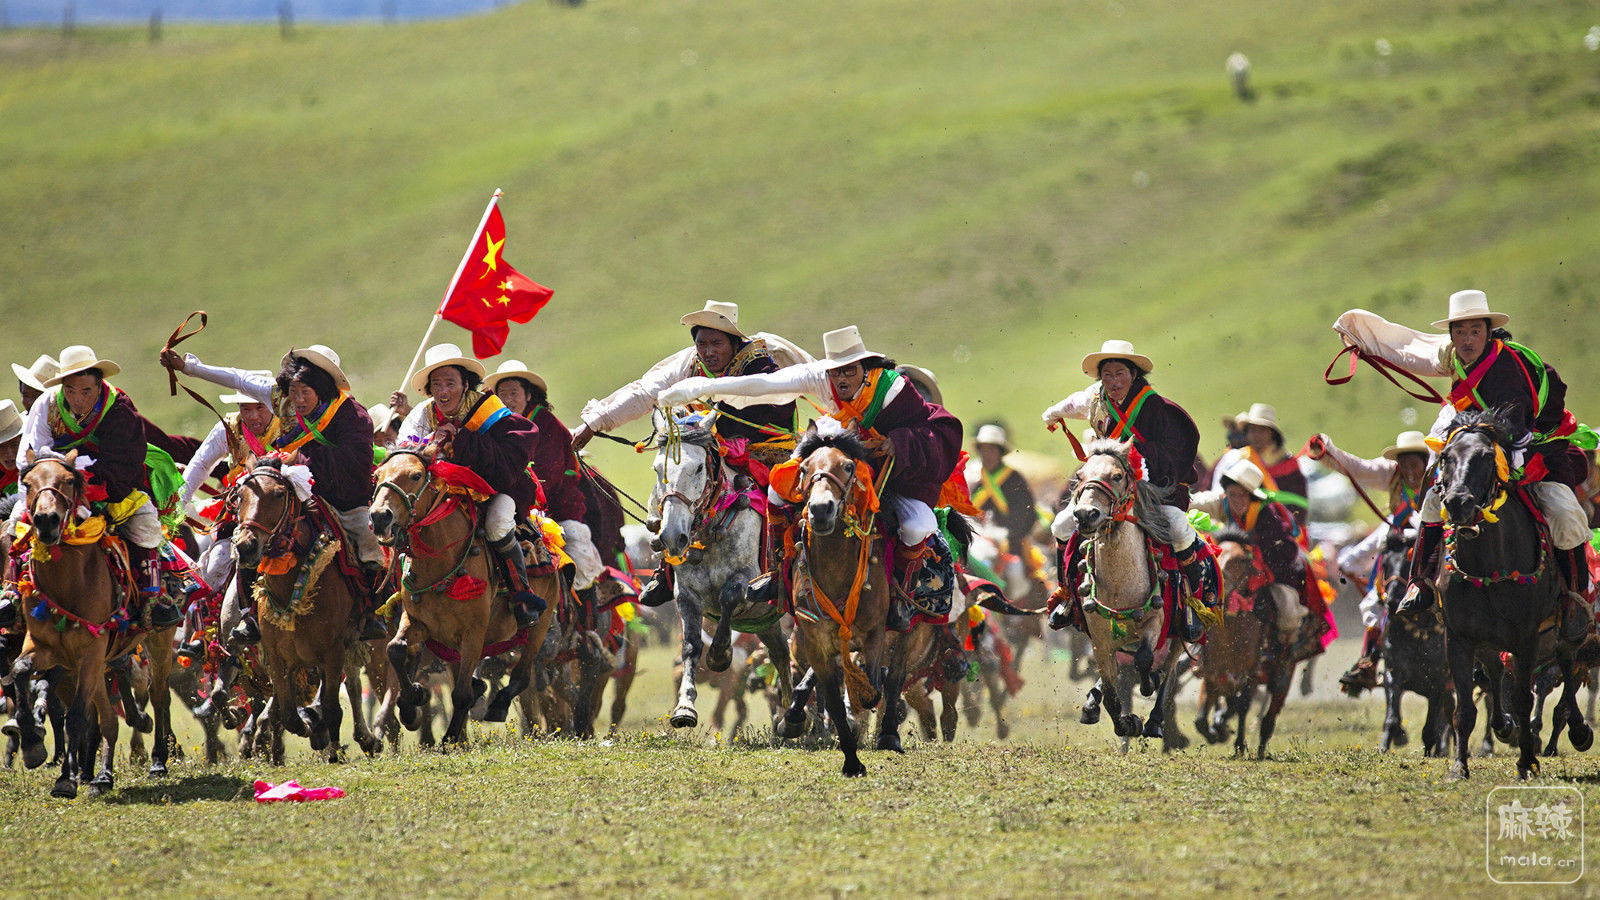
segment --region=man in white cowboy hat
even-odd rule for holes
[[[368,414],[373,424],[375,445],[379,449],[386,451],[394,446],[398,439],[398,432],[405,416],[396,413],[389,404],[380,403],[368,407]]]
[[[1105,341],[1099,351],[1085,355],[1080,370],[1097,381],[1045,410],[1041,417],[1052,428],[1066,421],[1087,419],[1098,437],[1133,444],[1144,460],[1145,479],[1168,494],[1160,506],[1173,549],[1191,595],[1214,607],[1220,590],[1214,559],[1200,545],[1185,513],[1194,476],[1199,432],[1188,413],[1174,401],[1157,394],[1148,381],[1154,364],[1148,356],[1136,352],[1131,342],[1115,339]],[[1062,628],[1072,618],[1072,610],[1061,607],[1059,600],[1070,599],[1076,579],[1070,575],[1075,560],[1059,559],[1064,597],[1057,599],[1060,612],[1052,615],[1052,627]],[[1051,526],[1066,556],[1075,521],[1070,504]],[[1184,623],[1190,640],[1199,640],[1203,625],[1191,609]]]
[[[1275,407],[1265,403],[1255,403],[1236,420],[1245,437],[1245,446],[1225,452],[1214,467],[1211,488],[1218,488],[1223,473],[1238,459],[1248,459],[1264,472],[1263,489],[1273,493],[1275,499],[1284,504],[1295,518],[1299,531],[1304,535],[1308,520],[1308,479],[1300,469],[1298,458],[1286,449],[1284,436]]]
[[[8,497],[16,494],[18,489],[19,473],[17,458],[23,426],[23,420],[14,402],[9,400],[2,400],[0,404],[0,497]],[[0,518],[9,518],[9,511],[0,514]]]
[[[524,521],[535,504],[538,488],[529,472],[536,435],[533,424],[521,414],[510,409],[494,394],[481,390],[485,369],[478,360],[466,356],[453,342],[428,347],[423,366],[414,376],[410,387],[429,396],[411,410],[400,429],[397,446],[411,449],[434,443],[440,458],[471,469],[497,492],[483,506],[483,530],[492,550],[506,563],[511,604],[519,629],[531,626],[545,609],[549,598],[539,597],[530,590],[524,553],[516,533],[516,523]]]
[[[1362,652],[1351,669],[1340,678],[1346,692],[1358,697],[1360,691],[1377,687],[1377,667],[1387,620],[1385,599],[1382,595],[1382,575],[1378,568],[1383,549],[1395,542],[1412,540],[1405,532],[1419,527],[1424,477],[1431,452],[1421,431],[1405,431],[1375,459],[1359,458],[1337,447],[1326,433],[1316,435],[1310,440],[1309,456],[1334,467],[1365,489],[1388,491],[1387,519],[1356,543],[1339,550],[1336,563],[1341,573],[1367,588],[1360,605],[1365,632]]]
[[[879,468],[884,460],[894,460],[884,489],[886,502],[898,524],[899,546],[893,551],[895,600],[891,605],[889,628],[904,632],[914,623],[908,601],[928,551],[927,542],[939,527],[934,512],[946,482],[965,475],[957,471],[962,434],[961,422],[944,408],[927,402],[896,369],[894,361],[865,346],[857,327],[852,325],[823,334],[825,359],[790,366],[773,373],[727,378],[688,378],[661,392],[657,399],[662,407],[679,406],[694,400],[751,400],[807,394],[841,426],[857,429]],[[768,541],[774,565],[781,571],[789,505],[795,500],[769,489]],[[784,572],[767,573],[752,584],[752,597],[773,599],[785,593]]]
[[[543,490],[545,501],[544,512],[562,528],[565,552],[574,562],[573,588],[588,609],[596,609],[595,582],[603,574],[605,567],[586,520],[589,512],[576,452],[572,449],[571,433],[555,414],[549,401],[547,381],[521,361],[506,360],[484,382],[484,389],[495,393],[508,408],[531,421],[535,429],[535,441],[531,456],[530,468]]]
[[[87,346],[77,345],[63,349],[57,374],[43,382],[46,389],[28,412],[18,450],[17,467],[25,467],[36,453],[76,451],[93,461],[86,467],[92,484],[104,488],[107,520],[127,543],[130,563],[137,575],[140,595],[149,603],[151,627],[159,629],[179,624],[181,616],[163,592],[159,549],[165,537],[156,507],[151,500],[150,484],[145,465],[148,452],[144,423],[129,396],[105,380],[121,371],[116,363],[102,358]],[[7,624],[16,617],[15,572],[8,572],[4,590],[0,592],[0,625]],[[25,498],[12,513],[15,518],[25,506]]]
[[[580,413],[580,423],[571,440],[574,450],[582,450],[596,433],[609,432],[652,413],[660,392],[690,377],[733,377],[772,373],[780,368],[814,360],[806,351],[784,338],[768,332],[746,333],[739,323],[738,304],[708,300],[703,309],[684,315],[679,321],[690,328],[693,344],[656,363],[644,375],[602,399],[590,400]],[[793,448],[796,395],[766,397],[758,401],[732,400],[718,404],[717,431],[723,438],[748,440],[752,456],[767,466],[777,462]],[[664,561],[653,579],[641,590],[640,601],[645,606],[659,606],[672,598],[671,569]],[[659,496],[650,500],[653,517],[659,515]]]
[[[373,427],[366,409],[350,395],[350,383],[336,352],[324,345],[316,344],[285,353],[276,377],[253,370],[207,365],[196,356],[167,349],[159,355],[162,366],[231,389],[269,407],[282,425],[277,439],[264,443],[267,452],[303,458],[312,475],[312,494],[333,511],[368,578],[359,629],[362,640],[381,639],[388,631],[372,613],[384,600],[375,596],[384,568],[383,551],[371,529],[369,509],[373,455]],[[247,610],[231,636],[236,642],[251,643],[260,639],[253,610]],[[250,603],[255,572],[241,570],[237,590],[242,606]]]
[[[11,367],[18,380],[19,390],[22,399],[21,410],[31,410],[33,404],[45,390],[45,382],[59,372],[59,363],[55,358],[47,354],[41,354],[28,368],[12,362]]]
[[[1192,494],[1189,509],[1203,511],[1225,526],[1232,526],[1249,535],[1273,581],[1269,588],[1275,606],[1271,611],[1258,605],[1257,614],[1265,620],[1269,615],[1275,624],[1278,639],[1275,645],[1269,645],[1269,653],[1279,652],[1294,640],[1308,611],[1302,600],[1308,574],[1305,555],[1295,540],[1292,516],[1282,504],[1272,501],[1262,489],[1263,472],[1246,458],[1234,461],[1222,476],[1221,488]]]
[[[1590,467],[1582,448],[1594,446],[1594,430],[1579,425],[1565,406],[1566,385],[1554,368],[1531,349],[1516,343],[1504,329],[1510,315],[1491,310],[1483,290],[1457,291],[1449,297],[1447,317],[1431,324],[1446,334],[1425,334],[1391,322],[1366,310],[1348,310],[1333,325],[1344,341],[1365,356],[1380,358],[1417,376],[1451,378],[1451,387],[1429,435],[1443,441],[1456,414],[1471,410],[1502,410],[1520,436],[1530,436],[1532,445],[1510,462],[1514,470],[1537,461],[1547,474],[1528,490],[1548,521],[1567,592],[1562,633],[1569,640],[1585,639],[1580,651],[1587,658],[1600,659],[1600,642],[1595,641],[1593,617],[1587,597],[1590,586],[1585,547],[1592,533],[1573,488],[1583,483]],[[1436,577],[1443,530],[1440,499],[1435,485],[1424,496],[1421,513],[1422,525],[1413,555],[1408,590],[1395,612],[1407,616],[1434,601],[1427,585]]]
[[[986,423],[979,427],[974,439],[977,458],[967,471],[972,503],[995,525],[1005,530],[1007,538],[1007,551],[1025,561],[1029,558],[1028,539],[1038,522],[1032,490],[1024,476],[1006,465],[1003,458],[1011,449],[1007,430],[1000,423]]]

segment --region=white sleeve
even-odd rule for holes
[[[27,456],[30,451],[48,449],[53,446],[53,436],[49,428],[48,413],[51,404],[55,402],[55,395],[61,389],[57,386],[47,389],[36,401],[27,413],[16,459],[16,465],[19,470],[27,466]]]
[[[1096,387],[1092,386],[1074,393],[1050,407],[1043,413],[1042,417],[1047,424],[1057,420],[1074,419],[1083,420],[1088,418],[1089,410],[1095,396]]]
[[[1343,338],[1345,345],[1357,347],[1363,355],[1381,358],[1415,375],[1426,377],[1449,376],[1449,370],[1443,364],[1450,341],[1448,334],[1423,333],[1389,321],[1374,313],[1361,309],[1354,309],[1341,314],[1332,327]]]
[[[432,401],[431,398],[415,406],[406,417],[398,431],[396,443],[397,446],[409,444],[419,445],[427,443],[432,437],[432,432],[426,429],[425,422],[425,410]]]
[[[198,489],[218,463],[228,455],[228,447],[226,427],[220,420],[210,431],[184,469],[183,476],[183,486],[180,498],[180,505],[187,509]]]
[[[779,402],[788,397],[808,394],[830,411],[837,411],[826,364],[822,362],[812,362],[786,367],[770,373],[720,377],[709,380],[712,390],[707,399],[719,401],[757,401],[766,403]]]
[[[1198,510],[1206,513],[1215,519],[1223,518],[1226,504],[1225,493],[1220,489],[1209,490],[1191,493],[1189,500],[1189,510]]]
[[[1365,488],[1374,489],[1386,488],[1398,467],[1398,462],[1381,457],[1374,459],[1365,459],[1357,457],[1335,446],[1329,441],[1325,441],[1326,454],[1341,464],[1347,472]]]
[[[1379,525],[1371,530],[1361,541],[1343,548],[1337,553],[1337,567],[1342,570],[1361,573],[1369,569],[1377,557],[1383,541],[1389,530],[1386,525]]]
[[[639,379],[623,386],[604,399],[591,399],[579,414],[582,422],[594,432],[610,431],[650,414],[655,407],[657,395],[663,390],[693,374],[694,348],[689,347],[662,360],[653,366]]]
[[[185,355],[184,373],[236,391],[251,397],[255,401],[268,406],[272,406],[272,392],[275,386],[275,380],[270,377],[235,368],[204,365],[193,353]]]

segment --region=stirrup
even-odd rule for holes
[[[174,603],[168,599],[164,595],[156,594],[149,601],[149,613],[152,630],[161,630],[182,624],[183,616]]]
[[[253,614],[244,614],[239,622],[230,632],[230,640],[239,644],[254,644],[262,640],[258,625]]]
[[[1396,606],[1394,611],[1396,615],[1407,618],[1413,617],[1432,607],[1432,592],[1427,589],[1419,582],[1411,582],[1407,587],[1406,592]]]
[[[747,600],[771,603],[783,599],[783,580],[777,571],[764,572],[751,581],[747,590]]]
[[[913,616],[910,603],[899,596],[892,596],[890,603],[885,626],[887,630],[900,633],[905,633],[911,629],[913,622]]]

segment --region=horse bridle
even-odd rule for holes
[[[285,527],[296,519],[300,502],[292,480],[278,468],[267,466],[258,466],[240,478],[234,486],[235,491],[241,491],[247,483],[257,478],[266,478],[277,482],[285,487],[287,500],[283,507],[277,522],[270,528],[253,518],[247,519],[240,517],[239,528],[253,529],[261,533],[267,545],[262,555],[266,557],[276,556],[287,550],[293,536],[284,531]]]
[[[1495,456],[1495,469],[1492,474],[1487,499],[1475,505],[1475,519],[1469,523],[1453,523],[1458,531],[1473,534],[1485,521],[1494,522],[1493,511],[1505,502],[1508,476],[1501,473],[1509,465],[1502,447],[1492,427],[1482,424],[1476,424],[1455,429],[1449,433],[1439,450],[1440,458],[1458,436],[1475,432],[1481,433],[1489,440]],[[1441,502],[1441,514],[1447,521],[1450,515]]]
[[[414,493],[408,492],[397,483],[389,480],[378,483],[374,491],[374,498],[387,488],[399,496],[407,511],[407,523],[394,545],[398,552],[406,552],[409,547],[412,526],[419,518],[416,511],[417,504],[424,493],[434,486],[435,481],[429,461],[419,451],[408,449],[394,449],[389,452],[388,459],[403,455],[415,457],[422,464],[424,475],[422,484]],[[423,514],[423,518],[436,507],[444,495],[443,491],[435,493],[434,504]]]
[[[699,498],[692,499],[679,490],[669,490],[662,493],[660,501],[662,508],[670,500],[675,500],[683,504],[691,516],[691,537],[702,530],[708,518],[708,514],[720,496],[726,480],[723,474],[723,461],[720,452],[713,447],[706,447],[707,480]]]
[[[52,486],[41,487],[32,491],[33,496],[29,502],[28,515],[31,520],[33,513],[33,507],[37,502],[39,497],[50,494],[57,495],[65,505],[66,517],[69,521],[77,508],[79,499],[83,491],[81,473],[62,459],[51,457],[39,458],[28,468],[28,472],[42,463],[54,463],[67,470],[73,481],[73,496],[69,497],[66,493]],[[26,477],[26,473],[21,473],[18,478]]]
[[[1133,469],[1125,460],[1113,453],[1102,451],[1090,454],[1090,458],[1097,456],[1108,456],[1117,462],[1123,473],[1129,480],[1128,486],[1125,492],[1119,492],[1105,479],[1089,479],[1080,482],[1072,497],[1075,506],[1079,495],[1090,489],[1096,489],[1105,494],[1113,507],[1111,518],[1115,520],[1128,520],[1133,518],[1131,511],[1136,499],[1138,479],[1134,477]]]

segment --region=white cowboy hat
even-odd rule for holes
[[[222,403],[241,405],[261,402],[255,398],[240,391],[223,395],[219,398]],[[271,378],[274,373],[264,370],[251,370],[247,375]]]
[[[1448,330],[1452,322],[1474,319],[1488,319],[1491,328],[1503,326],[1509,321],[1510,315],[1489,310],[1485,293],[1480,290],[1467,289],[1453,293],[1449,298],[1449,315],[1444,319],[1433,322],[1432,327]]]
[[[367,411],[372,422],[374,434],[387,430],[394,416],[392,409],[386,404],[380,403],[369,407]]]
[[[998,424],[991,423],[982,425],[979,429],[973,443],[978,446],[991,445],[1006,449],[1010,446],[1007,432],[1004,427]]]
[[[460,347],[453,343],[443,343],[427,348],[424,365],[413,377],[410,387],[420,392],[425,392],[429,376],[434,371],[444,366],[451,365],[458,366],[476,374],[481,379],[486,373],[486,369],[478,360],[464,356]]]
[[[856,325],[850,325],[823,334],[824,360],[829,370],[870,358],[882,358],[883,354],[866,349]]]
[[[1261,489],[1264,479],[1261,469],[1248,459],[1240,458],[1231,463],[1222,475],[1222,479],[1233,482],[1243,487],[1258,499],[1268,499],[1266,495]]]
[[[922,388],[928,398],[935,404],[942,405],[942,393],[935,375],[930,370],[920,367],[901,363],[896,369],[898,373],[910,379]]]
[[[82,373],[90,369],[99,369],[103,378],[108,378],[120,372],[120,366],[111,361],[100,358],[90,347],[82,345],[73,345],[63,349],[59,358],[59,371],[43,383],[47,387],[63,383],[66,378]]]
[[[1382,454],[1385,459],[1397,460],[1400,455],[1406,453],[1419,453],[1425,456],[1430,455],[1431,451],[1425,441],[1425,435],[1419,431],[1404,431],[1397,436],[1396,444],[1385,449]]]
[[[351,388],[350,382],[342,369],[339,355],[326,345],[314,344],[302,349],[291,349],[283,358],[280,365],[288,365],[292,359],[303,359],[332,376],[337,386],[342,390],[348,392]]]
[[[1103,344],[1100,352],[1087,354],[1082,360],[1082,369],[1085,374],[1095,378],[1099,377],[1099,365],[1103,360],[1116,358],[1129,360],[1144,373],[1148,374],[1154,368],[1150,358],[1136,353],[1131,342],[1120,340],[1107,340]]]
[[[0,444],[18,437],[23,431],[23,421],[14,402],[8,399],[0,402]]]
[[[519,360],[507,360],[499,365],[494,373],[484,378],[484,390],[493,392],[500,381],[513,377],[525,380],[536,386],[541,390],[548,392],[548,386],[543,378],[529,369],[525,363]]]
[[[46,386],[44,382],[59,372],[59,364],[56,359],[44,353],[38,357],[30,367],[25,368],[15,363],[11,363],[11,368],[20,382],[36,390],[43,391]]]
[[[1253,424],[1269,428],[1276,432],[1282,437],[1283,433],[1278,423],[1278,419],[1275,407],[1262,403],[1254,403],[1247,412],[1240,415],[1236,420],[1237,425],[1241,427]]]
[[[681,323],[692,328],[702,326],[733,335],[743,340],[748,340],[748,336],[738,327],[738,307],[736,303],[723,302],[708,300],[703,309],[686,315],[680,319]]]

